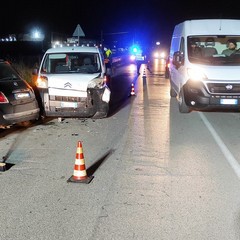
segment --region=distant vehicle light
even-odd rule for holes
[[[155,58],[158,58],[159,57],[159,53],[157,52],[155,52],[154,55]]]
[[[165,58],[165,56],[166,56],[164,52],[163,51],[160,55],[161,58]]]
[[[136,60],[136,56],[134,55],[130,55],[130,59],[131,61],[135,61]]]
[[[154,58],[165,58],[166,57],[166,53],[163,51],[155,51],[153,54]]]

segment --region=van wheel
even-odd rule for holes
[[[169,70],[165,70],[165,79],[168,79],[169,77]]]
[[[179,100],[178,98],[179,108],[179,112],[184,113],[188,113],[190,112],[190,108],[186,105],[183,91],[182,89],[179,94]]]
[[[170,96],[172,97],[176,97],[177,95],[177,94],[171,86],[170,87]]]

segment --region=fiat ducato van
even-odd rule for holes
[[[169,68],[170,90],[170,97],[177,97],[180,113],[188,113],[192,110],[211,109],[225,108],[226,109],[232,108],[239,109],[240,105],[240,27],[240,20],[234,19],[202,19],[200,20],[187,20],[175,26],[172,37],[170,51],[170,64]],[[231,54],[227,54],[223,51],[228,48],[232,41],[236,48],[231,50]]]

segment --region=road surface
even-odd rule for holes
[[[0,156],[5,157],[9,169],[0,173],[1,193],[0,197],[1,205],[0,212],[1,224],[0,239],[9,240],[49,240],[114,240],[132,239],[181,240],[217,240],[221,239],[234,240],[240,239],[240,173],[239,141],[240,137],[239,122],[239,113],[230,111],[218,112],[200,112],[194,111],[188,114],[179,113],[176,99],[171,99],[169,93],[169,80],[164,78],[164,73],[159,63],[155,62],[148,68],[143,65],[139,76],[125,72],[125,77],[120,77],[117,82],[112,81],[112,88],[116,95],[121,85],[129,89],[130,83],[134,82],[136,96],[125,97],[129,94],[119,94],[119,101],[115,101],[113,105],[117,107],[108,118],[95,120],[89,119],[65,119],[60,122],[55,118],[23,130],[22,129],[1,133],[0,144]],[[88,176],[94,176],[90,184],[67,182],[73,174],[78,140],[82,142],[85,163]]]

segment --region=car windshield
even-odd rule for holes
[[[48,73],[61,74],[83,73],[96,73],[100,72],[101,68],[99,56],[97,53],[52,53],[47,55],[46,56],[41,71]]]
[[[225,65],[236,66],[240,66],[240,36],[229,36],[223,35],[225,36],[190,36],[187,40],[188,58],[190,62],[208,65],[214,65],[221,66]]]
[[[5,80],[3,81],[15,79],[19,78],[17,73],[16,72],[9,64],[5,63],[1,63],[0,66],[0,81]]]

